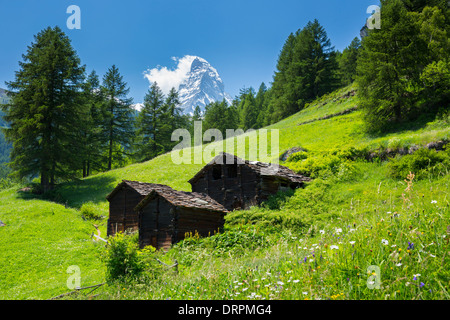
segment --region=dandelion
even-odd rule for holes
[[[388,245],[388,240],[384,239],[383,238],[381,242],[383,243],[381,244]]]

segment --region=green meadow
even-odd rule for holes
[[[97,225],[102,237],[106,237],[106,222],[108,211],[107,195],[122,179],[165,184],[179,190],[191,191],[187,182],[214,154],[206,155],[202,164],[174,165],[170,154],[165,154],[144,163],[135,164],[77,181],[61,184],[51,195],[39,196],[20,190],[25,185],[0,190],[0,218],[5,224],[0,230],[0,299],[48,299],[70,291],[67,285],[69,266],[80,266],[81,287],[107,282],[91,294],[81,291],[65,298],[86,299],[407,299],[448,299],[450,292],[449,245],[450,230],[449,193],[450,187],[448,151],[440,151],[444,160],[434,163],[426,157],[427,165],[410,155],[387,160],[377,156],[368,162],[364,155],[406,147],[423,146],[431,142],[450,139],[449,119],[438,119],[426,115],[406,125],[392,127],[390,132],[380,135],[365,133],[361,110],[323,120],[318,119],[358,106],[358,96],[346,94],[355,88],[350,86],[327,95],[309,105],[302,111],[266,129],[279,129],[279,151],[258,160],[273,162],[285,151],[293,147],[302,147],[305,151],[293,155],[283,164],[298,172],[310,175],[314,179],[304,188],[274,196],[262,206],[227,214],[224,232],[204,239],[194,234],[165,252],[136,249],[134,235],[123,236],[122,241],[141,269],[136,277],[110,281],[107,266],[108,246],[92,237]],[[224,146],[224,140],[203,146],[218,151]],[[96,213],[97,219],[86,217],[82,212],[87,206]],[[178,262],[177,270],[155,263],[156,258],[168,265]],[[246,150],[249,155],[258,148],[258,144],[248,143]],[[395,177],[392,170],[401,169],[402,178]],[[191,157],[203,151],[198,148],[191,151]]]

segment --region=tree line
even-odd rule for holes
[[[43,193],[50,190],[59,182],[64,181],[123,166],[131,162],[147,160],[171,149],[175,143],[170,141],[170,132],[179,127],[188,127],[188,118],[180,114],[178,95],[174,88],[165,98],[155,82],[145,96],[143,109],[139,112],[133,108],[133,101],[128,96],[130,90],[116,66],[111,66],[101,79],[94,70],[86,76],[86,66],[82,64],[69,39],[59,27],[48,27],[37,34],[19,63],[20,69],[16,72],[14,80],[6,83],[8,87],[9,102],[1,106],[7,126],[2,129],[8,142],[12,144],[9,164],[16,178],[28,178],[39,177]]]
[[[356,36],[348,47],[341,52],[335,50],[324,28],[317,19],[308,23],[305,27],[289,35],[280,52],[272,82],[270,88],[263,81],[257,90],[251,87],[241,89],[239,95],[235,97],[231,105],[227,106],[225,102],[214,102],[206,107],[203,122],[203,129],[216,128],[239,128],[244,130],[261,128],[277,122],[303,109],[308,103],[325,94],[352,83],[356,76],[356,62],[361,46],[360,41]]]
[[[272,82],[268,87],[262,82],[257,91],[251,87],[242,89],[229,106],[224,100],[208,104],[203,113],[198,106],[192,115],[182,115],[177,91],[174,87],[165,97],[157,83],[153,83],[146,94],[141,111],[134,110],[128,87],[116,65],[111,66],[101,79],[94,70],[87,75],[86,68],[71,45],[69,38],[57,27],[45,29],[38,33],[24,55],[14,80],[7,83],[10,101],[1,108],[9,126],[3,129],[7,141],[12,144],[10,167],[18,178],[39,176],[43,192],[52,189],[56,183],[123,166],[132,162],[147,160],[171,150],[176,143],[171,141],[171,134],[175,129],[184,128],[193,131],[193,123],[201,119],[203,130],[214,128],[224,132],[228,129],[258,129],[272,124],[300,111],[316,98],[356,82],[360,107],[363,111],[367,130],[385,131],[393,124],[414,119],[424,113],[448,112],[450,101],[450,17],[446,0],[381,0],[381,28],[368,31],[361,41],[357,37],[341,52],[334,49],[323,26],[316,20],[308,22],[304,27],[289,35],[280,51]]]
[[[390,129],[393,125],[414,120],[425,114],[431,115],[448,113],[450,102],[450,18],[448,0],[380,0],[381,29],[366,30],[368,34],[361,39],[355,37],[342,52],[335,50],[325,30],[317,20],[308,22],[306,26],[289,35],[280,52],[270,89],[263,82],[257,92],[252,88],[243,89],[227,109],[225,102],[216,102],[206,107],[203,129],[220,127],[226,124],[228,128],[257,129],[277,122],[300,111],[317,98],[338,88],[355,83],[358,91],[359,106],[363,111],[366,129],[370,132],[382,132]]]

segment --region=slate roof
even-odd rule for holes
[[[191,192],[178,191],[173,189],[169,190],[153,189],[135,208],[134,210],[138,210],[142,208],[151,200],[158,196],[162,197],[175,206],[187,208],[195,208],[218,212],[228,212],[226,208],[215,200],[203,193]]]
[[[125,186],[128,186],[136,191],[141,195],[144,196],[148,195],[151,191],[156,190],[173,190],[172,188],[166,185],[140,182],[136,181],[122,180],[122,182],[118,184],[114,190],[105,198],[109,200],[119,191]]]
[[[195,175],[187,182],[194,183],[211,167],[216,164],[231,164],[236,163],[241,165],[245,165],[249,167],[263,175],[273,176],[293,182],[301,183],[312,180],[310,178],[296,173],[292,170],[279,164],[277,168],[274,164],[270,164],[258,161],[251,161],[242,159],[232,154],[222,152],[215,157],[206,165]],[[232,163],[225,157],[230,157],[230,159],[234,159]]]

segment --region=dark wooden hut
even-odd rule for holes
[[[272,166],[266,163],[255,161],[250,161],[241,159],[236,156],[223,152],[214,158],[193,177],[189,181],[193,192],[205,193],[222,205],[229,211],[236,209],[246,209],[254,205],[259,205],[263,201],[267,200],[269,196],[275,194],[280,190],[284,190],[289,188],[294,189],[303,186],[304,182],[310,181],[310,178],[298,174],[286,167],[279,165],[276,170],[271,170]]]
[[[185,238],[185,234],[198,232],[202,236],[209,236],[223,229],[224,221],[224,216],[227,211],[223,206],[210,197],[204,194],[171,190],[154,189],[136,206],[135,210],[139,215],[139,244],[141,248],[145,246],[150,245],[158,249],[168,249],[173,244]]]
[[[136,231],[138,228],[138,215],[134,208],[153,190],[173,190],[168,186],[157,184],[123,180],[106,198],[109,202],[109,218],[107,224],[107,236],[113,235],[117,232],[124,232],[127,230]]]

